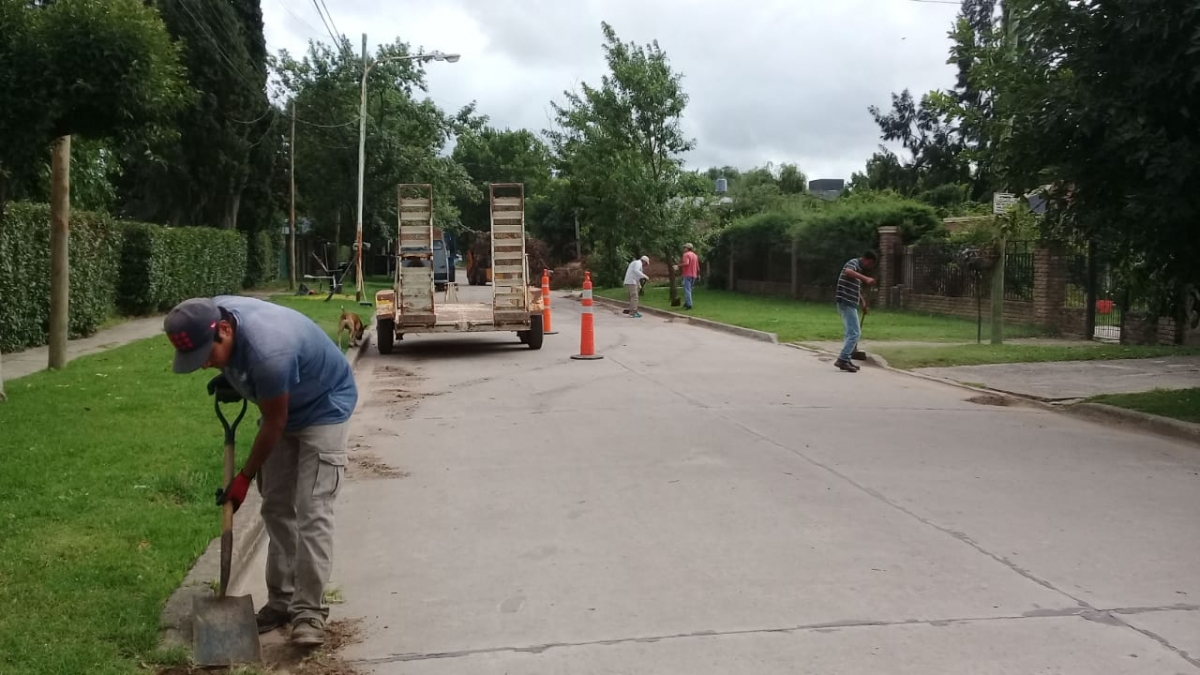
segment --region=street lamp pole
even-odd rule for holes
[[[447,54],[437,51],[422,54],[388,57],[367,64],[367,36],[363,33],[363,60],[364,66],[360,89],[360,115],[356,225],[356,302],[363,302],[363,292],[362,253],[363,249],[363,209],[365,170],[365,144],[367,109],[367,85],[369,73],[374,66],[383,63],[407,60],[457,62],[461,56],[457,54]]]

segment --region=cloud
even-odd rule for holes
[[[743,4],[705,0],[442,0],[438,2],[346,0],[326,0],[336,24],[357,45],[366,31],[372,46],[399,38],[416,46],[462,54],[457,64],[433,63],[426,68],[431,98],[450,111],[475,100],[494,125],[541,130],[550,126],[550,102],[584,81],[595,84],[605,72],[600,22],[609,21],[623,40],[644,44],[656,39],[679,71],[690,99],[683,123],[697,142],[697,147],[686,159],[693,168],[727,164],[747,168],[769,162],[797,162],[810,177],[850,177],[880,144],[878,130],[866,110],[869,105],[887,106],[891,93],[908,87],[917,94],[953,85],[953,70],[945,64],[955,6],[896,0],[748,0]],[[301,0],[263,0],[268,46],[302,53],[307,38],[330,41],[312,3]]]

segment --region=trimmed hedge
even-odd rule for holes
[[[141,223],[117,222],[105,215],[72,210],[70,250],[70,338],[91,336],[107,318],[117,313],[138,315],[165,311],[186,298],[237,292],[247,278],[248,241],[240,232],[200,227],[171,228]],[[7,204],[0,226],[0,333],[0,351],[9,352],[42,345],[47,343],[49,316],[49,205],[16,202]]]
[[[278,256],[281,249],[277,238],[264,230],[247,237],[247,268],[244,286],[248,288],[256,287],[275,280],[278,276],[279,266]]]
[[[206,297],[237,292],[246,276],[247,248],[245,237],[237,231],[198,227],[170,228],[140,223],[122,224],[123,240],[117,298],[118,308],[124,313],[137,315],[166,311],[183,300],[194,297]]]
[[[0,225],[0,316],[0,351],[8,352],[46,344],[49,320],[50,274],[49,250],[50,210],[47,204],[9,203]],[[69,332],[71,339],[91,335],[113,313],[120,235],[109,216],[74,210],[71,214]]]

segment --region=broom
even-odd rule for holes
[[[851,355],[851,359],[854,360],[865,361],[867,358],[865,351],[860,350],[856,341],[855,348]],[[865,319],[866,313],[864,312],[860,319],[860,336],[862,327],[865,323]]]

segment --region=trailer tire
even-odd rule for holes
[[[395,325],[393,320],[378,320],[376,329],[377,347],[380,354],[386,355],[392,353],[395,339]]]
[[[543,344],[544,339],[543,316],[539,313],[531,314],[531,327],[525,342],[532,350],[540,350]]]

